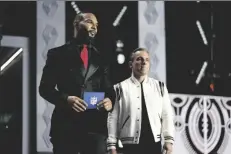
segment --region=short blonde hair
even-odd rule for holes
[[[148,53],[149,55],[149,51],[145,48],[139,47],[140,48],[136,48],[135,51],[134,49],[130,55],[130,61],[133,61],[134,59],[134,54],[139,51],[144,51]]]

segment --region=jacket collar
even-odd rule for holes
[[[141,84],[135,77],[133,73],[132,71],[131,80],[134,84],[139,85]],[[144,83],[148,83],[148,75],[146,75],[144,81],[143,80],[142,85]]]
[[[80,49],[83,47],[83,44],[77,40],[73,38],[71,40],[67,42],[67,45],[73,48],[77,48],[76,47]],[[94,43],[90,44],[87,44],[87,46],[88,48],[93,50],[95,53],[100,54],[100,53],[96,48],[94,45]]]

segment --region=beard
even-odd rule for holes
[[[79,41],[80,41],[84,44],[93,44],[95,39],[95,35],[90,31],[88,31],[86,27],[82,26],[80,27],[79,28],[77,34],[76,40],[77,39]]]

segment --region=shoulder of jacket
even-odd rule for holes
[[[149,83],[157,84],[161,83],[165,83],[163,81],[159,80],[149,77],[148,79]]]
[[[157,89],[159,89],[162,96],[163,97],[165,92],[164,88],[165,89],[164,87],[166,86],[164,82],[163,81],[152,78],[149,78],[149,82],[152,82],[150,83],[157,87],[159,88]]]
[[[133,83],[131,77],[128,78],[121,82],[121,85],[124,86],[128,85]]]
[[[64,53],[63,52],[66,47],[66,44],[64,45],[52,48],[48,50],[48,54],[57,55],[62,54],[60,53]]]
[[[131,83],[130,78],[128,78],[118,83],[114,84],[114,88],[117,87],[121,87],[127,85],[125,84],[129,84],[130,81]]]

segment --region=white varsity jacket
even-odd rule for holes
[[[120,141],[124,144],[138,144],[140,135],[142,114],[141,113],[142,110],[141,88],[139,81],[132,75],[131,77],[113,86],[116,92],[116,100],[113,111],[109,113],[107,122],[108,130],[107,149],[116,149],[117,142]],[[161,134],[163,135],[165,143],[166,142],[174,143],[174,135],[175,129],[173,119],[174,118],[173,109],[170,102],[168,91],[165,85],[161,82],[152,78],[146,77],[143,83],[143,87],[145,102],[147,107],[147,111],[152,131],[154,136],[155,142],[161,141]]]

